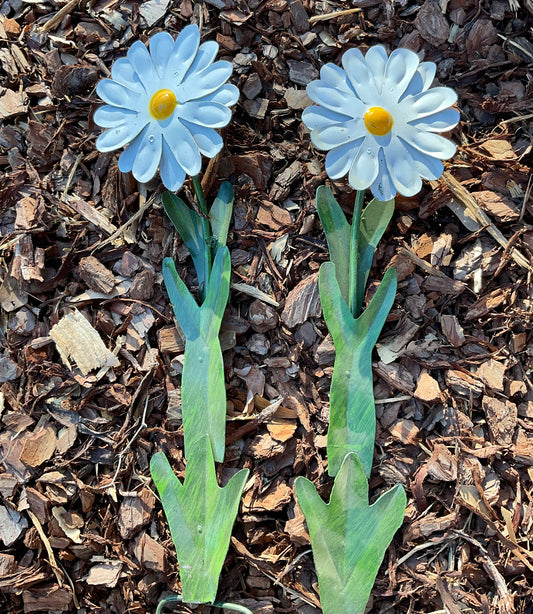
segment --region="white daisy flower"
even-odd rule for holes
[[[350,49],[342,57],[343,69],[329,63],[322,67],[319,79],[307,85],[307,95],[320,106],[311,106],[304,111],[302,119],[311,132],[311,140],[318,149],[328,151],[326,158],[326,171],[331,179],[338,179],[348,174],[348,181],[354,189],[363,190],[369,187],[378,200],[385,201],[394,198],[396,192],[406,196],[414,196],[421,188],[421,179],[435,180],[444,172],[441,160],[452,157],[456,149],[453,143],[435,133],[451,130],[459,121],[459,112],[451,107],[458,98],[452,88],[440,87],[429,89],[436,73],[436,65],[431,62],[420,62],[417,54],[406,49],[397,49],[388,57],[383,46],[373,46],[364,57],[358,49]]]
[[[224,61],[214,62],[219,45],[211,40],[200,45],[200,34],[197,26],[189,25],[182,30],[175,42],[169,33],[161,32],[150,38],[148,50],[142,42],[136,41],[129,50],[126,57],[116,60],[111,68],[112,79],[104,79],[97,85],[97,93],[106,104],[95,111],[94,120],[100,126],[108,129],[99,136],[96,142],[97,149],[105,153],[128,145],[119,158],[119,167],[122,172],[132,171],[135,178],[142,183],[150,180],[159,168],[162,181],[169,190],[179,190],[187,175],[194,176],[201,171],[201,154],[212,159],[223,147],[222,137],[214,130],[227,125],[231,118],[230,106],[237,102],[240,93],[235,86],[226,83],[232,72],[231,63]]]

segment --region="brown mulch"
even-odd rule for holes
[[[400,282],[396,301],[374,356],[378,425],[371,497],[400,481],[409,494],[406,520],[387,553],[372,595],[370,613],[497,614],[533,612],[533,557],[528,543],[533,531],[533,465],[532,300],[533,206],[530,163],[533,138],[533,3],[508,0],[395,3],[365,0],[354,5],[314,0],[235,0],[122,2],[117,0],[6,0],[0,4],[0,201],[1,212],[0,487],[0,611],[10,614],[38,612],[153,613],[162,594],[180,590],[174,547],[147,468],[151,454],[163,448],[180,478],[184,472],[179,386],[183,349],[160,274],[162,257],[172,256],[190,288],[196,284],[189,256],[161,210],[158,179],[145,191],[117,169],[115,154],[99,154],[93,145],[98,132],[90,116],[99,103],[93,88],[131,43],[164,28],[175,35],[186,23],[200,23],[205,38],[216,39],[235,68],[232,80],[243,92],[225,136],[226,149],[203,173],[210,200],[223,179],[231,180],[237,193],[230,245],[234,286],[222,331],[228,398],[227,453],[220,475],[222,482],[242,466],[251,470],[219,589],[219,597],[244,603],[257,614],[318,612],[319,600],[308,536],[292,490],[295,476],[307,475],[327,499],[331,483],[326,470],[328,395],[334,352],[320,312],[316,271],[329,257],[314,205],[315,187],[326,182],[323,155],[313,149],[299,116],[308,102],[304,88],[327,60],[337,63],[348,46],[405,46],[436,62],[438,81],[457,90],[462,121],[452,136],[460,148],[442,178],[411,199],[398,198],[395,216],[376,254],[371,279],[376,284],[389,264],[397,267]],[[332,187],[348,213],[353,205],[353,194],[342,181]],[[192,201],[189,185],[181,193]]]

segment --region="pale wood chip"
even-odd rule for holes
[[[7,548],[13,545],[29,525],[25,517],[20,514],[9,502],[5,502],[5,506],[0,504],[0,541],[2,541]]]
[[[110,588],[114,587],[118,582],[122,570],[123,564],[120,560],[106,560],[106,561],[92,566],[85,580],[88,585],[104,586]]]
[[[502,392],[504,389],[504,376],[506,369],[505,365],[493,359],[490,359],[481,365],[476,372],[476,376],[489,388]]]
[[[441,391],[438,382],[426,372],[422,372],[418,380],[414,395],[417,398],[423,401],[430,403],[439,401],[441,398]]]
[[[120,363],[116,356],[108,350],[97,332],[78,310],[66,315],[50,330],[50,335],[55,342],[60,355],[65,364],[70,367],[69,359],[74,361],[84,376],[87,376],[90,371],[104,367],[117,367]]]

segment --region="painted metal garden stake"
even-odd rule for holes
[[[382,495],[373,505],[369,505],[367,479],[371,472],[376,424],[371,361],[372,351],[394,301],[396,290],[396,271],[390,267],[364,311],[363,306],[369,272],[376,247],[392,217],[396,192],[411,197],[421,189],[422,179],[437,179],[443,172],[442,160],[451,157],[456,149],[453,143],[434,133],[452,129],[459,120],[459,113],[450,107],[458,98],[450,88],[429,88],[437,70],[433,62],[420,63],[415,53],[404,49],[394,50],[389,58],[383,46],[371,47],[365,56],[357,49],[347,50],[342,59],[344,70],[330,63],[321,68],[320,79],[308,85],[307,94],[318,106],[307,107],[302,118],[311,131],[311,139],[318,148],[327,151],[326,170],[331,179],[348,176],[349,184],[357,190],[352,223],[348,223],[330,188],[320,187],[317,191],[317,208],[329,246],[331,261],[320,266],[319,287],[325,320],[335,345],[336,355],[330,393],[330,420],[327,449],[329,474],[335,477],[329,504],[324,503],[311,482],[300,476],[295,482],[296,495],[309,527],[324,614],[362,614],[387,547],[403,520],[407,497],[399,484]],[[376,198],[363,209],[364,191],[368,187]]]
[[[223,141],[215,129],[227,125],[232,117],[230,108],[239,98],[237,87],[226,83],[233,69],[229,62],[215,60],[219,45],[211,40],[200,45],[200,32],[196,26],[186,26],[175,40],[166,32],[157,33],[149,40],[149,51],[140,40],[133,44],[126,56],[113,63],[111,77],[98,83],[97,92],[106,104],[95,112],[95,122],[107,130],[98,137],[96,145],[100,151],[111,151],[128,145],[119,158],[119,168],[144,183],[154,176],[158,168],[162,182],[169,190],[178,191],[189,174],[197,197],[198,212],[170,191],[161,195],[164,209],[190,252],[197,273],[200,298],[200,306],[179,276],[173,260],[167,257],[163,263],[163,276],[176,318],[186,340],[182,379],[182,413],[187,466],[183,485],[178,481],[162,451],[157,453],[151,459],[151,474],[160,494],[177,552],[183,595],[168,597],[159,604],[157,612],[171,602],[213,603],[215,599],[221,571],[248,471],[240,470],[223,489],[217,485],[215,463],[224,459],[226,403],[222,354],[219,339],[220,325],[228,301],[231,263],[226,243],[234,198],[232,186],[224,181],[210,210],[199,177],[203,155],[212,158],[222,149]],[[221,605],[248,614],[248,609],[232,604]]]

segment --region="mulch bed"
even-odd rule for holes
[[[174,547],[147,468],[151,454],[163,448],[180,478],[185,474],[179,386],[184,344],[175,327],[161,275],[162,258],[171,255],[191,289],[196,283],[190,257],[161,210],[159,180],[144,188],[117,170],[116,154],[100,154],[93,145],[98,132],[91,117],[99,103],[93,88],[133,41],[165,28],[174,35],[187,23],[199,23],[204,37],[218,41],[242,94],[225,137],[226,150],[204,168],[204,185],[211,200],[223,179],[232,181],[237,195],[230,242],[234,284],[222,331],[228,395],[227,453],[219,475],[222,483],[241,466],[251,470],[219,589],[219,597],[244,603],[257,614],[318,612],[319,600],[307,530],[294,498],[293,481],[300,474],[312,479],[326,499],[332,486],[326,470],[328,396],[334,353],[320,310],[316,273],[329,254],[313,203],[316,187],[326,182],[323,155],[313,149],[300,118],[306,104],[305,86],[328,60],[336,64],[349,46],[408,47],[438,65],[437,80],[458,90],[462,122],[451,137],[460,146],[442,178],[411,199],[398,198],[395,215],[375,256],[369,293],[391,264],[399,270],[399,293],[373,358],[378,421],[371,498],[399,481],[407,489],[408,505],[405,522],[388,551],[372,594],[370,613],[499,614],[532,612],[533,451],[532,310],[533,199],[530,167],[533,132],[533,5],[512,0],[394,3],[366,0],[353,5],[315,0],[235,0],[121,2],[117,0],[6,0],[0,4],[0,195],[1,218],[0,487],[0,609],[6,613],[67,612],[146,614],[166,592],[181,592]],[[349,214],[355,195],[344,182],[331,186]],[[181,192],[192,203],[190,185]]]

